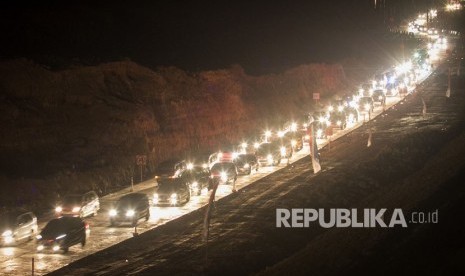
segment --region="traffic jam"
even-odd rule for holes
[[[177,159],[165,160],[158,165],[153,179],[100,198],[93,190],[79,194],[65,195],[50,214],[38,218],[32,210],[11,210],[0,215],[0,264],[0,274],[16,271],[26,263],[35,262],[36,271],[46,273],[158,226],[200,208],[208,203],[209,193],[217,185],[216,200],[236,192],[260,178],[286,167],[296,161],[309,155],[312,141],[320,148],[371,120],[415,91],[416,87],[429,76],[448,48],[448,41],[453,33],[427,27],[427,15],[423,14],[408,24],[408,31],[423,40],[423,46],[415,50],[412,56],[360,85],[351,95],[342,97],[317,110],[303,116],[298,120],[290,120],[282,126],[272,129],[264,129],[259,137],[240,141],[234,146],[212,152],[206,155]],[[435,16],[435,11],[431,11],[430,18]]]

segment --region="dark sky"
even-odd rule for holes
[[[353,45],[345,47],[346,42],[362,34],[372,32],[376,22],[380,22],[381,13],[374,10],[373,1],[363,0],[305,1],[298,0],[290,1],[277,0],[273,1],[176,1],[172,0],[158,1],[43,1],[27,5],[17,1],[1,5],[1,31],[3,38],[1,53],[3,58],[25,56],[46,64],[57,65],[73,60],[88,64],[127,58],[152,68],[161,65],[174,65],[190,71],[223,68],[235,63],[242,65],[248,72],[257,73],[278,71],[300,64],[311,62],[332,62],[350,54]]]

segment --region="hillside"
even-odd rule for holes
[[[313,92],[319,92],[324,97],[329,97],[348,86],[342,65],[309,64],[297,67],[282,73],[256,77],[247,75],[241,67],[236,65],[228,69],[190,73],[174,67],[161,67],[154,71],[128,60],[91,66],[80,66],[58,71],[54,71],[24,59],[18,59],[0,63],[0,107],[2,131],[0,138],[0,193],[3,206],[33,205],[36,209],[43,207],[43,203],[54,204],[58,196],[71,191],[93,189],[102,194],[129,184],[135,169],[135,154],[146,154],[149,162],[144,170],[144,178],[150,177],[154,167],[162,160],[175,156],[181,156],[187,151],[208,151],[255,134],[258,126],[275,126],[291,118],[296,118],[311,109]]]

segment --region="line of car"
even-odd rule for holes
[[[299,122],[288,122],[278,131],[267,130],[252,143],[243,143],[225,150],[219,150],[207,155],[192,156],[184,159],[170,159],[159,164],[155,172],[156,191],[150,196],[145,193],[135,192],[120,197],[108,212],[109,226],[126,225],[133,227],[137,226],[140,220],[150,220],[150,206],[170,207],[183,205],[190,201],[192,196],[200,196],[204,190],[210,190],[215,185],[234,185],[239,177],[257,172],[264,166],[278,166],[284,158],[289,160],[295,152],[302,150],[305,142],[311,139],[310,126],[314,127],[316,138],[324,139],[333,134],[333,129],[343,129],[357,122],[363,117],[372,113],[376,104],[382,106],[386,104],[386,97],[405,95],[431,68],[430,53],[437,48],[443,49],[447,41],[440,36],[433,45],[428,44],[427,49],[419,49],[411,60],[376,76],[371,82],[364,83],[353,95],[333,102],[327,108],[305,115]],[[37,218],[32,212],[25,210],[14,210],[0,214],[0,245],[9,246],[30,240],[36,239],[38,251],[67,252],[71,246],[78,245],[85,246],[90,229],[84,218],[97,215],[100,209],[100,201],[98,196],[93,190],[80,194],[65,195],[55,209],[56,217],[49,221],[39,233],[38,229]]]

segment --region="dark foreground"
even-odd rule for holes
[[[372,122],[335,141],[321,152],[323,172],[313,175],[308,157],[243,189],[237,193],[218,202],[212,220],[208,249],[202,241],[202,229],[203,209],[78,261],[56,271],[50,275],[125,275],[129,274],[152,275],[204,274],[209,275],[224,274],[239,275],[259,273],[267,275],[298,274],[334,274],[373,273],[381,274],[406,273],[442,274],[463,268],[465,237],[463,217],[465,168],[465,76],[453,76],[451,99],[444,98],[447,85],[447,65],[443,65],[416,92]],[[275,228],[275,208],[389,208],[401,208],[408,219],[412,211],[439,211],[439,224],[408,224],[408,228],[336,228],[324,229],[317,226],[301,229]],[[368,126],[373,130],[373,146],[366,148]],[[429,109],[425,116],[421,116],[422,96]]]

